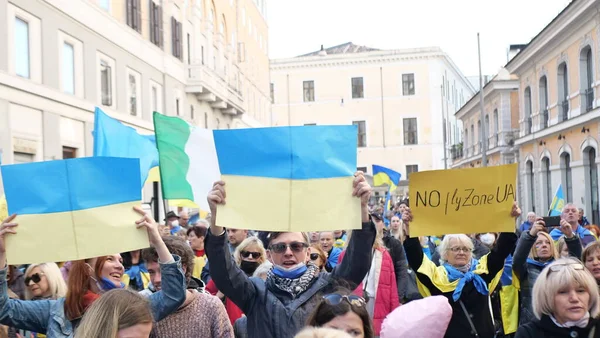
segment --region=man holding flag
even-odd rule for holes
[[[389,188],[387,193],[383,215],[386,226],[387,228],[389,225],[389,219],[387,218],[387,214],[391,208],[391,197],[392,193],[396,190],[401,178],[401,174],[391,169],[382,166],[376,165],[372,165],[373,173],[373,182],[374,186],[379,186],[387,184]]]
[[[581,242],[584,247],[590,243],[596,241],[595,236],[587,229],[579,225],[579,210],[574,204],[570,203],[565,204],[564,194],[562,189],[562,185],[559,186],[551,204],[549,212],[549,216],[561,216],[561,226],[570,225],[573,232],[580,238]],[[560,228],[555,228],[550,233],[551,237],[556,241],[560,239],[560,237],[564,235]]]

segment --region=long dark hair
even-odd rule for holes
[[[350,312],[354,313],[360,317],[363,323],[364,338],[374,338],[373,325],[366,308],[366,304],[362,304],[361,306],[351,304],[351,303],[343,299],[338,305],[330,305],[325,301],[322,298],[307,320],[307,326],[317,327],[321,327],[335,318],[339,316],[342,316]],[[351,295],[351,292],[347,289],[343,288],[339,288],[334,292],[341,295]]]

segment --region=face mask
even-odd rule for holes
[[[487,233],[480,236],[480,238],[481,242],[489,246],[493,245],[495,241],[495,235],[493,234]]]
[[[179,225],[179,221],[177,220],[175,220],[171,222],[171,226],[174,227],[180,226]]]
[[[307,268],[306,263],[302,262],[294,266],[289,268],[287,268],[277,265],[274,266],[273,271],[274,274],[282,278],[295,279],[299,277],[306,272]]]
[[[93,272],[90,273],[90,278],[95,282],[96,286],[101,292],[105,292],[113,289],[120,288],[124,288],[125,284],[121,282],[120,285],[116,285],[110,280],[104,277],[99,280],[96,279]],[[90,268],[92,272],[93,270],[89,264],[85,264]]]
[[[259,262],[254,262],[246,261],[242,260],[240,266],[241,270],[244,271],[247,275],[251,276],[255,271],[259,265]]]

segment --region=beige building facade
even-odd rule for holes
[[[96,106],[142,133],[153,133],[152,112],[156,111],[173,116],[179,116],[200,127],[219,129],[266,126],[271,124],[269,90],[268,30],[266,19],[266,0],[0,0],[0,47],[0,78],[0,160],[5,164],[89,156],[93,155],[93,113]]]
[[[371,175],[373,164],[385,166],[401,173],[404,181],[412,172],[439,169],[450,165],[450,145],[460,140],[461,134],[453,114],[473,95],[473,89],[449,57],[440,48],[428,48],[401,50],[378,50],[348,43],[298,57],[286,59],[271,60],[271,92],[273,100],[273,125],[347,125],[354,124],[358,126],[358,168]],[[407,186],[405,181],[396,193],[401,197],[406,194]],[[444,133],[447,139],[446,153],[444,149]]]

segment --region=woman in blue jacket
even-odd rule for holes
[[[124,287],[119,281],[124,271],[119,254],[99,257],[78,263],[83,270],[76,274],[72,273],[69,279],[69,290],[66,297],[55,300],[25,301],[9,299],[6,275],[6,253],[5,236],[17,234],[16,215],[12,215],[2,222],[0,229],[0,323],[6,325],[17,328],[46,334],[48,338],[67,337],[72,337],[81,317],[89,306],[106,291],[110,289]],[[151,305],[153,317],[155,321],[161,320],[180,307],[185,300],[186,292],[186,282],[179,257],[170,254],[159,233],[157,224],[139,208],[135,208],[136,212],[144,217],[136,222],[138,228],[145,227],[148,233],[150,244],[156,248],[161,263],[162,283],[162,290],[153,294],[149,298]]]

